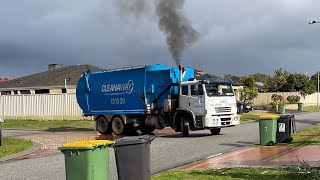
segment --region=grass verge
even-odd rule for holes
[[[241,114],[240,121],[240,122],[244,122],[252,120],[257,120],[258,119],[260,115],[245,114]]]
[[[0,158],[8,155],[17,153],[28,149],[32,147],[33,146],[33,142],[20,139],[11,138],[7,137],[3,137],[2,140],[2,146],[0,146]]]
[[[306,106],[308,107],[304,107],[303,110],[306,111],[312,112],[315,111],[320,111],[320,107],[314,106]]]
[[[169,171],[152,176],[152,180],[211,180],[218,180],[241,179],[258,179],[262,180],[277,179],[281,180],[292,179],[312,179],[320,177],[320,172],[318,169],[314,171],[304,173],[301,169],[291,167],[289,168],[229,168],[217,170],[203,170],[181,171]]]
[[[26,129],[37,130],[57,129],[76,129],[74,128],[83,129],[94,129],[94,121],[90,120],[60,120],[62,121],[56,120],[49,121],[43,120],[5,120],[4,124],[2,122],[3,128]]]
[[[302,130],[297,133],[293,135],[293,140],[291,144],[291,146],[296,146],[311,145],[320,144],[320,125],[316,125],[316,126]]]

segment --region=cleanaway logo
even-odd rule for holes
[[[130,79],[127,83],[117,84],[112,84],[102,85],[102,87],[101,91],[105,93],[118,93],[125,92],[127,94],[131,94],[134,88],[134,82],[131,80]]]

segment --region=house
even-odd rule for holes
[[[13,80],[13,78],[8,78],[10,77],[6,78],[0,78],[0,83],[2,83],[8,81]]]
[[[78,81],[83,74],[85,72],[89,70],[94,71],[104,70],[104,69],[96,66],[88,65],[78,65],[66,66],[64,67],[60,64],[49,64],[48,71],[43,72],[23,77],[0,83],[0,95],[12,95],[35,94],[52,94],[71,93],[75,93]]]

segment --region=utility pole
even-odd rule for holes
[[[318,75],[317,82],[317,107],[319,107],[319,72],[318,70],[317,75]],[[320,23],[319,21],[316,21],[312,20],[307,23],[311,24]]]
[[[317,105],[319,108],[319,70],[318,72],[318,87],[317,100]]]

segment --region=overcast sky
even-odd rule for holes
[[[26,1],[16,0],[0,0],[0,77],[20,77],[40,72],[46,71],[49,63],[56,63],[65,65],[89,64],[107,68],[112,68],[136,65],[164,64],[175,66],[167,47],[164,34],[158,29],[157,19],[152,8],[140,18],[135,18],[121,11],[112,0],[30,0]],[[260,72],[260,73],[273,74],[274,70],[281,67],[291,72],[302,72],[312,76],[320,67],[320,24],[308,25],[309,20],[320,20],[320,0],[261,0],[257,1],[249,0],[185,0],[184,12],[194,28],[199,32],[200,37],[193,45],[185,49],[182,56],[182,65],[197,68],[209,73],[221,75],[227,74],[244,75]]]

